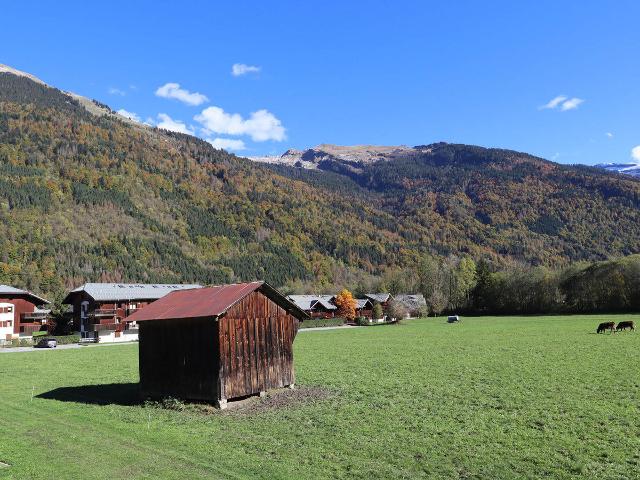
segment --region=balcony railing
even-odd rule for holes
[[[115,309],[96,309],[88,314],[90,315],[88,316],[99,317],[105,317],[116,316],[119,310]]]
[[[20,321],[26,323],[45,323],[50,317],[50,312],[30,312],[28,313],[24,313],[20,314]]]
[[[93,332],[110,331],[122,332],[126,330],[130,330],[133,332],[138,330],[133,328],[130,329],[128,324],[123,322],[118,323],[108,323],[90,324],[85,327],[85,331],[89,332]]]
[[[94,331],[114,331],[118,329],[119,325],[120,324],[112,323],[109,323],[105,324],[95,324],[90,326],[93,330]]]
[[[39,331],[41,330],[43,326],[41,325],[35,324],[37,325],[20,325],[20,333],[29,334],[33,334],[31,333]]]

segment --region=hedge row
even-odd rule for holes
[[[75,343],[79,343],[80,339],[80,335],[76,334],[71,334],[71,335],[49,336],[47,336],[47,338],[51,338],[57,340],[58,345],[71,344]],[[34,341],[38,341],[35,338]]]
[[[5,347],[5,348],[20,347],[27,347],[35,345],[40,340],[46,336],[46,338],[51,338],[57,340],[58,345],[71,344],[80,342],[80,336],[76,334],[72,335],[55,336],[47,335],[34,335],[33,339],[28,338],[14,339],[1,345],[0,344],[0,348]]]
[[[345,324],[345,318],[328,318],[326,319],[318,318],[314,319],[305,320],[299,323],[299,329],[307,328],[326,327],[336,326],[340,326]]]

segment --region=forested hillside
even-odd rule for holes
[[[278,286],[309,284],[325,286],[371,279],[389,270],[399,271],[426,256],[466,255],[500,265],[515,262],[556,265],[579,259],[592,260],[640,252],[640,182],[582,168],[567,167],[513,152],[440,144],[427,147],[422,155],[371,165],[360,173],[315,171],[259,165],[213,148],[210,144],[190,136],[162,131],[122,120],[102,107],[103,114],[90,113],[76,98],[23,77],[0,72],[0,281],[58,298],[65,289],[85,281],[195,282],[210,283],[264,279]]]
[[[437,255],[468,254],[474,258],[489,258],[498,263],[521,261],[529,264],[558,266],[579,260],[598,260],[640,252],[640,181],[633,178],[607,174],[598,168],[562,165],[519,152],[473,146],[441,143],[415,147],[411,153],[400,158],[368,164],[345,164],[338,159],[324,160],[318,164],[320,171],[274,165],[269,166],[273,171],[324,189],[347,195],[351,192],[354,199],[368,197],[371,203],[397,220],[415,226],[414,231],[426,232],[428,249]]]
[[[397,228],[393,217],[369,206],[367,200],[355,201],[275,174],[244,159],[237,158],[194,137],[133,125],[109,114],[98,116],[90,113],[72,97],[28,79],[9,74],[0,74],[0,251],[0,281],[55,296],[71,286],[87,280],[159,282],[194,281],[212,283],[261,278],[280,286],[294,280],[332,282],[335,275],[346,275],[349,270],[375,272],[384,264],[400,265],[408,261],[421,242],[408,243],[400,234],[411,229]]]

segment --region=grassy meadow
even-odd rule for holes
[[[596,325],[605,319],[640,321],[640,316],[596,316],[500,317],[466,318],[462,324],[447,325],[443,318],[412,320],[396,325],[299,333],[295,343],[295,362],[299,394],[279,403],[276,395],[251,402],[252,408],[231,408],[223,412],[179,404],[171,408],[137,403],[137,345],[128,345],[19,353],[0,353],[0,461],[11,466],[0,469],[0,478],[72,478],[95,479],[134,478],[489,478],[493,479],[552,478],[627,479],[640,478],[640,333],[595,334]]]

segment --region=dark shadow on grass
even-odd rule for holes
[[[138,383],[116,383],[110,384],[62,387],[37,395],[36,398],[97,405],[114,405],[131,406],[143,403],[140,396]]]

